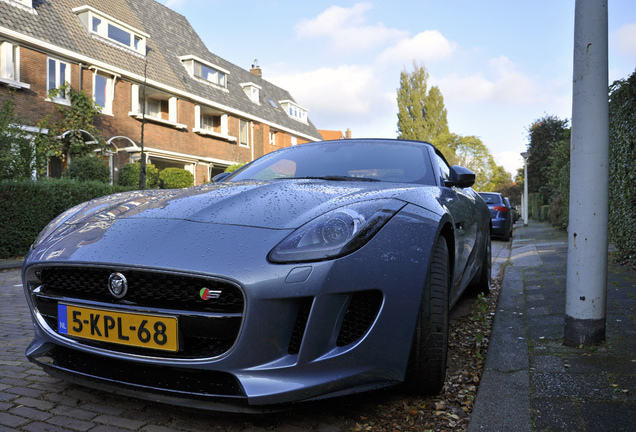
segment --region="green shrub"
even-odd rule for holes
[[[241,168],[246,164],[244,163],[239,163],[241,164],[236,164],[228,166],[224,171],[225,172],[233,172]]]
[[[540,221],[549,221],[550,217],[550,205],[544,205],[542,206],[541,207],[541,214]]]
[[[541,193],[528,193],[528,214],[530,218],[534,220],[541,221],[542,214],[541,213],[541,208],[543,204],[543,197]]]
[[[80,203],[99,197],[132,189],[109,185],[102,182],[90,181],[82,182],[66,179],[45,179],[37,181],[14,181],[8,180],[0,181],[0,213],[4,222],[0,225],[0,259],[4,259],[19,256],[24,256],[39,233],[51,220],[66,210]]]
[[[160,187],[163,189],[173,189],[189,187],[194,185],[194,177],[192,173],[184,169],[180,168],[166,168],[160,172],[159,176],[160,180]]]
[[[139,184],[140,166],[141,166],[139,161],[124,165],[119,171],[117,183],[118,185],[126,187],[133,187],[138,188]],[[158,187],[159,183],[159,170],[152,164],[146,164],[146,189],[154,189]]]
[[[636,217],[636,70],[628,79],[615,82],[610,88],[610,145],[609,188],[609,229],[610,239],[616,247],[618,257],[636,266],[636,227],[634,223]]]
[[[110,183],[110,169],[103,158],[91,156],[86,156],[72,159],[72,160],[67,169],[66,168],[61,176],[78,181],[97,181],[105,183]]]

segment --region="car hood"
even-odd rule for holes
[[[433,193],[435,188],[409,184],[348,181],[300,180],[286,180],[231,182],[206,185],[184,189],[168,190],[138,191],[113,195],[91,201],[65,220],[65,224],[74,224],[111,221],[124,218],[137,219],[172,219],[196,222],[247,226],[274,229],[295,229],[312,219],[330,210],[355,202],[375,199],[394,198],[407,200],[414,189],[429,189],[429,193]]]

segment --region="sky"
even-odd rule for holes
[[[163,4],[186,17],[211,52],[248,71],[256,61],[265,79],[289,91],[299,105],[308,110],[310,119],[318,129],[351,131],[353,138],[397,138],[397,93],[401,71],[413,72],[414,64],[424,66],[429,74],[428,86],[438,86],[444,98],[450,132],[461,135],[479,137],[500,165],[513,175],[524,164],[520,154],[528,148],[528,127],[536,120],[548,115],[570,120],[572,109],[572,76],[575,0],[371,0],[367,1],[267,0],[158,0]],[[626,78],[636,70],[636,0],[609,0],[609,83]]]

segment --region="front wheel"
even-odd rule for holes
[[[410,393],[421,395],[431,395],[439,393],[443,388],[446,372],[448,344],[448,314],[449,310],[448,297],[450,282],[450,271],[448,249],[445,239],[441,237],[436,241],[429,270],[427,276],[411,353],[405,381],[406,390]]]

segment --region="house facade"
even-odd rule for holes
[[[233,164],[248,162],[262,155],[282,147],[322,140],[321,135],[309,119],[307,110],[297,103],[287,91],[266,81],[256,61],[250,70],[243,69],[211,53],[184,17],[153,0],[0,0],[0,103],[13,93],[17,114],[26,126],[34,126],[47,115],[59,116],[56,106],[71,103],[64,93],[50,99],[49,91],[68,82],[74,89],[85,91],[102,109],[102,114],[95,124],[107,143],[109,165],[115,180],[120,167],[141,158],[142,122],[144,152],[148,161],[161,169],[172,167],[184,168],[194,174],[196,184],[203,183]],[[50,175],[58,176],[68,160],[50,162]]]

